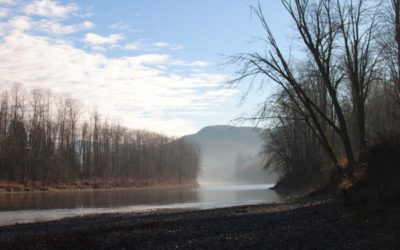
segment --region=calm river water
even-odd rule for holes
[[[235,206],[240,205],[279,202],[280,198],[275,192],[268,189],[273,185],[203,185],[193,188],[181,188],[177,187],[159,188],[149,188],[93,190],[64,191],[50,192],[2,193],[0,193],[0,225],[8,225],[18,223],[45,221],[88,214],[122,212],[142,212],[146,211],[178,208],[183,209],[202,209]]]

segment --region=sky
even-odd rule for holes
[[[146,129],[171,135],[182,135],[194,133],[205,126],[220,124],[236,124],[234,120],[253,110],[256,104],[264,99],[270,87],[263,91],[254,90],[243,105],[241,100],[248,86],[246,82],[234,87],[228,87],[226,82],[234,77],[235,65],[226,65],[227,57],[242,52],[262,52],[265,47],[258,39],[264,35],[262,28],[256,16],[251,11],[249,7],[258,3],[254,0],[117,0],[113,1],[95,0],[70,1],[62,0],[0,0],[0,90],[7,89],[18,81],[28,91],[34,88],[48,89],[55,95],[67,95],[75,99],[87,110],[97,110],[110,120],[116,120],[126,127],[137,129]],[[277,0],[260,1],[265,15],[279,41],[291,42],[287,36],[290,32],[288,18]]]

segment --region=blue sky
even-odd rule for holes
[[[224,88],[224,83],[233,77],[234,66],[222,67],[226,59],[223,55],[232,55],[239,52],[263,51],[264,47],[261,42],[251,42],[264,34],[257,19],[250,11],[250,5],[256,5],[258,1],[248,0],[233,1],[223,0],[195,0],[103,1],[7,0],[0,0],[0,89],[5,89],[18,81],[28,90],[39,87],[49,89],[56,95],[68,94],[89,110],[96,108],[109,119],[115,119],[130,128],[144,128],[174,135],[181,135],[195,132],[202,127],[215,124],[228,124],[243,113],[251,111],[255,104],[263,100],[266,93],[254,92],[246,103],[240,107],[240,101],[247,84],[234,88]],[[261,0],[264,13],[279,41],[290,43],[288,19],[277,0]]]

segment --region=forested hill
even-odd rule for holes
[[[199,182],[215,182],[258,183],[271,183],[275,182],[275,178],[262,169],[262,159],[259,154],[263,144],[261,135],[264,129],[248,127],[237,127],[224,125],[213,126],[205,127],[195,134],[185,136],[184,139],[189,142],[193,142],[198,144],[201,150],[201,158]]]

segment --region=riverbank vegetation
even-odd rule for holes
[[[19,85],[15,85],[13,89],[2,91],[0,99],[0,179],[4,185],[4,189],[16,190],[33,189],[44,189],[48,186],[55,187],[62,186],[81,187],[137,186],[152,185],[156,182],[163,184],[195,183],[199,168],[199,149],[194,145],[186,142],[182,139],[144,130],[133,130],[102,118],[98,112],[93,112],[86,118],[85,113],[73,99],[66,97],[54,97],[47,90],[35,89],[29,94]]]
[[[272,131],[265,134],[265,144],[266,168],[271,168],[281,173],[282,178],[276,187],[296,190],[326,185],[330,183],[340,184],[344,190],[355,190],[358,185],[378,190],[379,196],[391,193],[391,200],[400,198],[400,188],[397,181],[400,177],[399,166],[400,91],[400,13],[398,1],[382,1],[360,0],[340,1],[320,0],[322,1],[282,0],[282,5],[291,18],[294,33],[290,35],[298,53],[292,55],[285,45],[275,39],[269,22],[264,15],[260,4],[253,9],[265,31],[265,36],[259,39],[265,43],[266,51],[239,54],[232,57],[232,62],[240,66],[236,77],[231,83],[236,83],[251,79],[251,88],[256,86],[259,81],[261,89],[264,85],[273,84],[278,88],[276,92],[268,95],[255,113],[245,118],[256,120],[260,123],[266,122]]]

